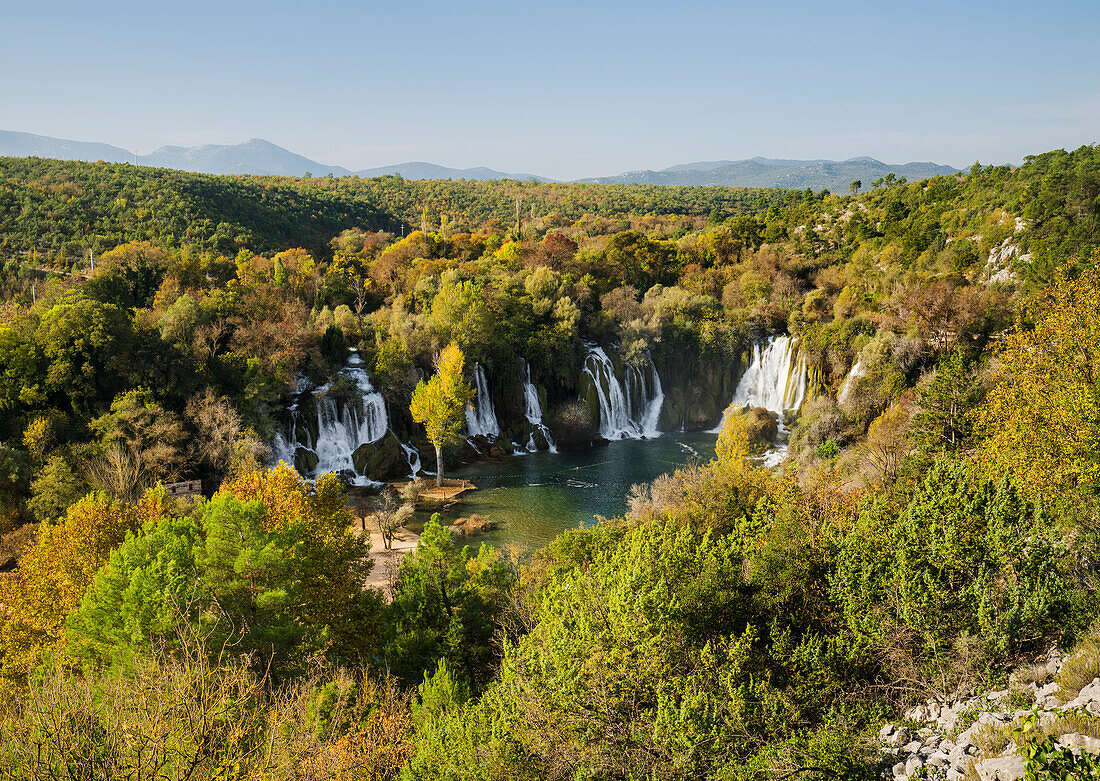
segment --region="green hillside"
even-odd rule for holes
[[[975,755],[1018,745],[1034,778],[1065,777],[1042,729],[1100,738],[1097,718],[1083,711],[1029,733],[1011,711],[1044,675],[1050,649],[1077,650],[1050,691],[1068,703],[1100,674],[1097,574],[1100,535],[1100,146],[914,182],[885,181],[860,194],[688,187],[206,176],[112,164],[0,159],[0,608],[0,765],[10,777],[533,779],[879,779],[898,759],[877,749],[884,721],[917,731],[909,707],[1002,688],[1007,720],[974,725]],[[743,372],[754,345],[790,335],[808,371],[807,401],[779,421],[765,409],[729,411],[711,463],[690,463],[628,494],[628,511],[529,551],[466,546],[435,516],[380,590],[364,587],[372,565],[362,530],[408,519],[401,495],[361,497],[360,518],[349,507],[348,487],[333,473],[309,483],[288,467],[268,468],[271,445],[301,403],[362,410],[361,387],[339,372],[353,347],[384,400],[392,434],[357,457],[381,469],[412,441],[431,468],[434,449],[408,409],[445,348],[493,378],[502,426],[525,425],[519,376],[537,384],[549,428],[564,451],[596,440],[582,366],[596,343],[623,367],[659,366],[668,404],[697,410]],[[792,430],[787,460],[772,470],[754,459],[776,439],[779,422]],[[433,385],[461,429],[463,375]],[[162,483],[199,478],[204,496],[171,498]],[[91,278],[70,272],[91,247],[97,254]],[[441,449],[448,466],[469,453],[460,442]],[[720,407],[691,423],[709,429]]]

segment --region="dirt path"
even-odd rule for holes
[[[369,533],[371,547],[370,556],[373,566],[366,582],[367,587],[382,590],[388,602],[393,596],[393,587],[399,571],[401,561],[406,552],[416,548],[420,540],[420,536],[402,527],[395,534],[390,551],[385,550],[381,534],[377,532]]]

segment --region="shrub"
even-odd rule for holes
[[[589,445],[595,436],[596,428],[591,412],[585,404],[579,401],[574,401],[565,404],[553,411],[549,418],[548,423],[558,447],[563,450],[576,449]]]
[[[1082,689],[1100,675],[1100,626],[1096,626],[1081,639],[1072,652],[1064,661],[1057,677],[1059,698],[1064,702],[1074,699]]]

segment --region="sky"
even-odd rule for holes
[[[340,0],[241,2],[68,2],[0,0],[0,129],[113,144],[141,154],[167,144],[237,143],[258,136],[322,163],[358,169],[408,161],[427,161],[459,168],[478,166],[569,179],[706,160],[766,157],[845,159],[866,154],[889,163],[929,161],[967,168],[971,163],[1016,163],[1028,154],[1100,142],[1100,0],[1030,2],[970,0],[682,2],[455,2]]]

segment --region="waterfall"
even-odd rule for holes
[[[610,440],[660,436],[657,426],[664,399],[664,393],[656,368],[647,352],[645,366],[630,366],[625,371],[626,389],[616,375],[614,365],[603,349],[596,345],[591,345],[582,371],[591,379],[597,396],[599,407],[599,428],[601,436]]]
[[[797,343],[788,336],[770,338],[763,348],[758,344],[754,345],[752,361],[736,388],[734,395],[719,424],[711,433],[717,433],[721,431],[730,409],[736,409],[762,407],[782,417],[784,412],[799,409],[805,397],[808,379],[805,357],[799,352]]]
[[[388,421],[383,397],[373,386],[357,351],[352,350],[346,365],[333,380],[317,389],[314,394],[317,418],[317,441],[312,441],[308,425],[300,425],[301,415],[296,402],[290,409],[291,417],[288,434],[277,433],[273,444],[274,456],[294,466],[297,450],[304,449],[316,456],[316,464],[310,473],[317,475],[329,472],[349,472],[357,476],[352,480],[357,484],[369,484],[370,480],[355,470],[352,455],[360,445],[376,442],[386,434]],[[358,403],[346,400],[341,404],[333,394],[333,385],[342,378],[351,379],[358,394]]]
[[[422,469],[420,455],[418,449],[410,443],[400,443],[409,464],[410,472],[410,477],[415,478]]]
[[[841,406],[847,406],[851,401],[851,397],[859,380],[866,374],[866,369],[860,360],[857,360],[843,381],[842,386],[837,396],[837,403]]]
[[[477,398],[476,405],[467,405],[466,414],[468,436],[472,437],[480,435],[493,439],[500,435],[500,426],[496,416],[489,391],[489,387],[483,367],[479,364],[475,364],[474,377]]]
[[[632,420],[636,421],[643,437],[652,438],[660,435],[657,426],[664,400],[663,388],[655,366],[647,352],[645,366],[632,365],[626,370],[628,413]]]
[[[550,452],[556,453],[557,449],[551,433],[543,422],[543,415],[537,390],[531,380],[530,364],[524,359],[524,384],[525,416],[532,429],[526,447],[528,452],[536,452],[538,448],[535,442],[534,435],[535,431],[540,432],[546,441]]]

